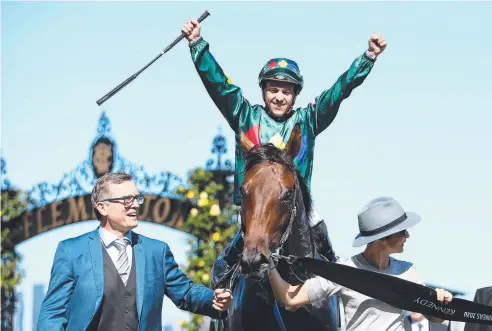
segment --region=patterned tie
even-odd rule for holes
[[[126,237],[124,238],[120,238],[113,241],[113,245],[117,248],[119,252],[118,257],[116,263],[116,268],[122,280],[126,287],[130,269],[130,266],[128,256],[126,252],[126,247],[128,243],[128,239]]]

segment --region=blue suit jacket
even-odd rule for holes
[[[102,247],[98,230],[76,237],[65,240],[58,245],[54,259],[48,291],[42,304],[37,327],[39,331],[60,330],[85,330],[101,305],[104,290],[103,257]],[[213,291],[205,286],[194,284],[179,268],[168,245],[164,242],[133,233],[133,246],[136,270],[136,304],[139,321],[139,330],[162,330],[162,307],[164,295],[168,296],[178,308],[199,314],[207,315],[214,318],[218,318],[218,312],[212,308]]]

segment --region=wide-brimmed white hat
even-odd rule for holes
[[[422,218],[418,215],[411,212],[405,211],[397,201],[390,197],[379,197],[368,202],[361,210],[358,214],[359,233],[353,241],[353,247],[357,247],[365,245],[374,241],[409,228],[417,224]]]

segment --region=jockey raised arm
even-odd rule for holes
[[[310,190],[315,144],[315,138],[332,123],[343,100],[349,97],[354,89],[361,85],[372,69],[377,57],[386,49],[386,42],[380,34],[376,33],[370,36],[367,50],[353,61],[349,69],[345,71],[329,89],[325,89],[313,102],[304,107],[293,108],[296,99],[305,84],[297,62],[286,58],[275,58],[267,61],[260,71],[258,81],[265,105],[253,105],[249,103],[238,86],[234,85],[209,51],[209,43],[200,36],[200,25],[194,18],[185,23],[182,30],[189,43],[191,56],[197,71],[208,93],[235,133],[236,146],[240,146],[240,133],[244,132],[251,142],[256,145],[271,143],[282,150],[296,123],[301,124],[302,140],[300,151],[294,161],[297,169],[301,174]],[[232,242],[215,262],[212,277],[213,282],[223,277],[237,260],[242,248],[241,232],[238,233]],[[317,236],[317,242],[321,246],[320,253],[329,260],[335,259],[325,223],[318,213],[311,218],[311,225]],[[234,203],[240,207],[242,201],[240,188],[244,179],[244,155],[240,148],[235,149]]]

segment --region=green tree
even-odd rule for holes
[[[25,203],[20,199],[18,191],[10,190],[4,190],[1,195],[1,259],[2,266],[1,269],[1,309],[2,313],[1,326],[1,330],[13,330],[13,316],[15,305],[15,286],[20,283],[23,275],[19,269],[19,265],[21,261],[21,256],[16,253],[15,248],[15,243],[11,242],[9,235],[13,229],[18,225],[15,223],[16,217],[20,215],[25,208]]]
[[[201,168],[190,170],[187,188],[182,187],[178,188],[178,193],[182,194],[196,206],[191,209],[187,220],[182,229],[195,237],[189,240],[191,248],[188,254],[188,266],[183,270],[195,283],[210,286],[210,279],[211,267],[216,258],[225,247],[233,238],[238,229],[234,216],[237,216],[238,208],[227,198],[231,195],[232,185],[227,185],[223,172],[208,171]],[[190,322],[181,322],[182,327],[189,331],[198,331],[203,322],[203,316],[194,314]]]

